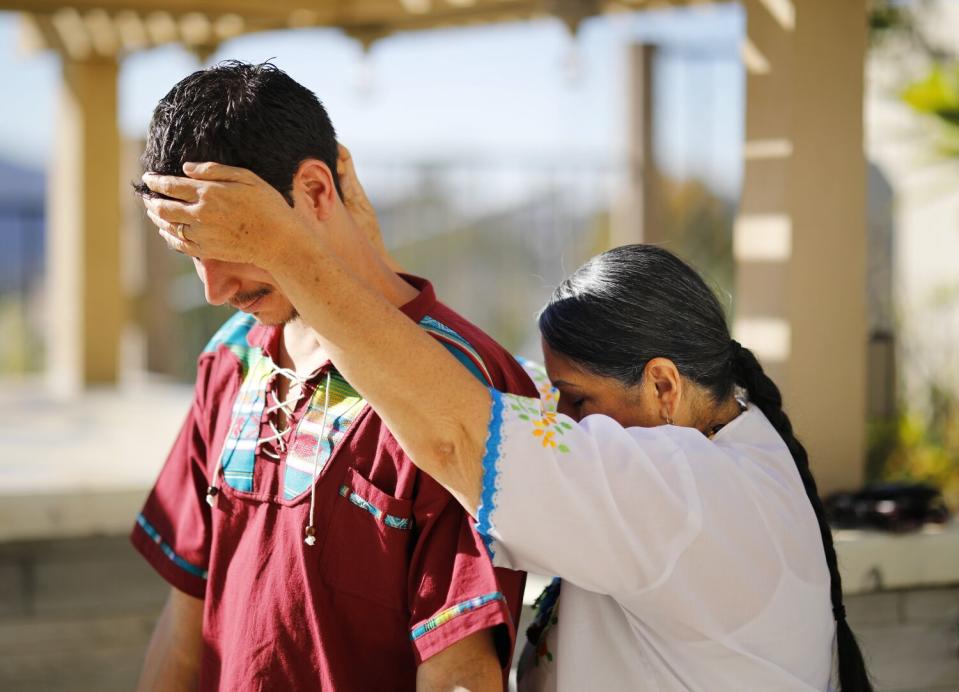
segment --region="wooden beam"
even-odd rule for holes
[[[0,0],[0,10],[22,11],[36,18],[29,34],[44,37],[40,49],[54,49],[74,59],[83,59],[87,56],[115,56],[125,52],[181,41],[194,50],[211,51],[222,41],[242,34],[287,28],[336,27],[368,45],[381,38],[397,32],[525,20],[546,16],[556,16],[573,27],[586,17],[608,11],[613,12],[648,7],[650,0],[355,0],[349,3],[321,0],[305,5],[304,0],[102,0]],[[712,0],[665,0],[666,4],[681,5]]]
[[[440,24],[479,21],[497,21],[504,17],[551,13],[558,8],[575,5],[588,15],[611,9],[638,9],[648,4],[648,0],[524,0],[355,0],[345,3],[328,0],[271,0],[267,3],[260,0],[0,0],[0,11],[17,11],[40,15],[51,15],[68,8],[81,15],[91,11],[103,11],[112,16],[133,12],[142,16],[161,11],[176,17],[196,13],[208,16],[233,15],[256,20],[268,20],[280,25],[286,23],[291,15],[309,13],[315,25],[344,27],[365,22],[375,22],[398,26],[410,23],[416,26],[428,26],[431,19]],[[668,0],[667,5],[689,5],[691,0]]]

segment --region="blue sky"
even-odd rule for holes
[[[247,36],[225,43],[211,60],[234,58],[253,61],[269,59],[316,92],[328,109],[341,139],[349,145],[359,161],[513,156],[520,160],[565,158],[614,162],[622,157],[625,126],[625,57],[630,41],[653,40],[663,48],[656,75],[657,158],[670,175],[703,177],[724,194],[734,195],[739,184],[744,82],[737,49],[744,27],[742,12],[735,4],[620,15],[587,20],[574,40],[559,21],[550,20],[398,35],[378,42],[367,55],[355,42],[332,30],[299,30]],[[5,104],[0,111],[0,156],[39,169],[46,164],[54,144],[58,58],[48,54],[24,55],[17,50],[17,16],[0,13],[0,90]],[[201,66],[194,56],[177,47],[165,47],[126,58],[120,77],[120,120],[124,133],[142,137],[155,102],[180,78]]]

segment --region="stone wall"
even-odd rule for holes
[[[134,686],[155,620],[169,588],[134,551],[124,536],[0,543],[0,690],[15,692],[129,692]],[[859,635],[879,690],[902,692],[959,691],[959,586],[946,588],[890,591],[849,596],[846,605],[851,621]]]
[[[862,646],[870,672],[878,690],[910,692],[959,692],[959,586],[932,589],[900,590],[861,594],[847,597],[847,613]]]
[[[0,544],[0,689],[11,692],[128,692],[134,688],[143,656],[157,615],[165,599],[169,588],[133,550],[126,537],[114,537],[4,543]]]

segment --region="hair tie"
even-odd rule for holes
[[[840,605],[833,607],[833,611],[834,617],[837,622],[845,621],[846,617],[846,611],[844,605],[840,604]]]

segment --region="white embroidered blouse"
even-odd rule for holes
[[[547,630],[532,672],[521,678],[520,689],[576,691],[702,690],[712,692],[829,690],[835,628],[829,593],[830,584],[818,524],[789,451],[760,410],[752,405],[710,440],[694,429],[672,426],[625,429],[608,417],[594,414],[577,423],[544,407],[542,401],[495,393],[484,467],[484,488],[477,524],[497,565],[563,577],[556,624]]]

